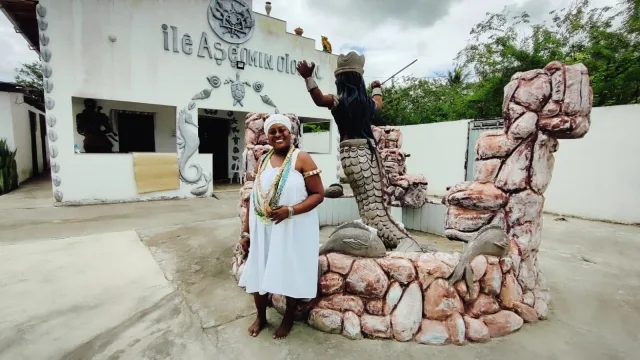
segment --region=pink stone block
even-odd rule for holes
[[[473,273],[473,280],[475,281],[479,281],[486,273],[487,268],[488,264],[487,259],[484,255],[479,255],[474,258],[471,262],[471,266]]]
[[[548,136],[542,133],[539,133],[534,146],[533,158],[531,166],[531,185],[532,189],[541,194],[545,192],[551,180],[555,161],[553,153],[557,151],[558,145],[558,141],[554,138]]]
[[[384,316],[384,301],[380,299],[375,299],[373,300],[369,300],[366,305],[366,310],[368,314],[379,316]]]
[[[471,341],[476,342],[485,342],[489,341],[491,337],[489,333],[489,330],[483,321],[472,318],[468,316],[464,316],[464,320],[466,329],[466,338]]]
[[[494,297],[484,294],[480,294],[476,300],[470,306],[467,311],[467,315],[477,318],[485,315],[494,314],[500,311],[500,307],[497,301]]]
[[[513,100],[517,103],[532,111],[539,111],[551,97],[551,80],[549,76],[545,74],[542,74],[529,81],[520,81],[519,85],[513,96]]]
[[[384,296],[389,285],[389,280],[378,264],[372,259],[360,259],[355,261],[346,281],[346,287],[347,291],[353,294],[373,298],[380,298]],[[330,264],[331,262],[331,258],[329,258]]]
[[[517,224],[512,227],[509,233],[510,238],[516,241],[524,257],[529,256],[533,252],[537,252],[542,240],[542,227],[541,218],[536,221],[525,223],[521,225]]]
[[[580,112],[582,100],[581,98],[582,82],[582,74],[581,72],[582,68],[578,65],[565,66],[566,71],[565,76],[566,81],[565,94],[562,110],[563,113],[568,116],[572,116],[576,115]]]
[[[534,308],[519,302],[514,302],[513,307],[515,311],[524,321],[524,322],[531,323],[538,322],[539,318],[537,313]]]
[[[325,298],[321,299],[317,306],[323,308],[342,312],[349,311],[353,312],[359,316],[364,313],[364,303],[359,297],[351,295],[336,294]]]
[[[391,314],[391,313],[400,300],[402,296],[403,292],[403,288],[397,282],[393,282],[390,286],[385,297],[385,301],[383,311],[384,316]]]
[[[464,280],[460,280],[454,284],[454,287],[458,293],[461,299],[466,303],[472,302],[473,300],[477,299],[480,293],[480,285],[477,281],[473,283],[473,298],[469,298],[468,288]]]
[[[465,343],[466,326],[463,317],[458,313],[454,313],[445,321],[445,325],[447,329],[448,336],[452,343],[457,345],[461,345]]]
[[[486,272],[484,276],[480,281],[481,291],[486,294],[494,296],[500,294],[502,281],[502,271],[499,264],[489,264]]]
[[[446,325],[443,322],[439,321],[424,319],[421,324],[420,331],[416,334],[415,338],[416,342],[423,344],[430,345],[445,345],[451,343]]]
[[[508,105],[512,100],[513,96],[518,88],[519,82],[517,79],[512,79],[512,81],[511,81],[504,87],[503,108],[502,110],[503,114],[508,111]]]
[[[432,254],[426,253],[427,254],[422,254],[416,262],[416,266],[419,280],[421,283],[423,289],[425,289],[431,285],[436,279],[448,277],[453,271],[453,267],[445,264],[439,260]]]
[[[509,309],[513,309],[514,303],[522,301],[522,295],[523,295],[521,286],[518,283],[514,275],[510,273],[506,274],[500,295],[500,300],[503,308]]]
[[[321,276],[319,280],[321,291],[323,295],[329,295],[339,293],[344,291],[344,278],[339,274],[330,272]]]
[[[462,313],[464,310],[464,306],[462,301],[454,288],[450,287],[444,279],[437,279],[430,285],[425,294],[424,307],[424,314],[428,319],[437,320],[445,320],[455,312]]]
[[[340,333],[342,329],[342,313],[332,310],[315,308],[317,309],[312,309],[309,315],[308,323],[313,327],[318,330],[329,333]]]
[[[493,184],[491,183],[487,183],[483,184],[474,182],[463,190],[455,191],[450,190],[446,197],[447,204],[469,209],[478,210],[499,210],[505,205],[508,199],[507,195]]]
[[[528,291],[523,294],[523,298],[522,302],[526,305],[533,307],[535,303],[535,299],[534,295],[532,291]]]
[[[420,286],[417,282],[413,282],[407,288],[391,317],[391,321],[394,338],[399,341],[407,341],[411,340],[421,324],[423,307],[422,292]]]
[[[534,263],[535,259],[535,255],[531,255],[523,259],[520,265],[520,271],[518,276],[518,280],[524,291],[531,290],[535,288],[537,275],[537,270]]]
[[[523,324],[523,319],[514,313],[510,311],[504,310],[492,315],[484,315],[481,319],[489,329],[489,333],[492,338],[504,336],[509,334],[520,329]]]
[[[508,215],[507,221],[513,226],[516,224],[522,224],[529,222],[539,221],[541,216],[544,203],[544,197],[530,190],[528,190],[511,195],[506,208]]]
[[[559,139],[578,139],[584,137],[589,130],[590,126],[590,119],[589,115],[584,116],[580,115],[571,116],[563,115],[559,115],[554,117],[540,119],[538,125],[540,129],[549,133]]]
[[[319,263],[321,274],[323,274],[329,271],[329,265],[327,257],[324,255],[320,255],[319,258]]]
[[[502,158],[511,153],[518,144],[516,141],[508,139],[506,135],[503,131],[486,131],[481,134],[476,143],[475,151],[476,155],[476,160],[482,160],[492,158]]]
[[[527,112],[516,120],[514,122],[509,129],[508,134],[508,138],[515,140],[521,140],[526,138],[533,134],[536,130],[537,123],[538,119],[538,115],[533,112]]]
[[[376,260],[385,272],[389,274],[391,278],[403,284],[408,284],[416,279],[416,271],[411,261],[407,259],[385,257]]]
[[[474,181],[482,183],[486,183],[494,181],[500,167],[502,160],[500,159],[490,159],[486,160],[480,160],[476,161],[475,165],[474,174]]]
[[[375,338],[389,339],[392,337],[391,322],[390,316],[385,316],[383,317],[364,314],[360,319],[362,331],[369,336]]]
[[[356,340],[361,339],[362,337],[361,329],[360,320],[359,316],[354,313],[350,311],[348,311],[343,314],[343,326],[342,335],[349,339]]]
[[[327,256],[329,264],[329,270],[344,275],[348,274],[354,261],[354,258],[348,255],[337,253],[328,253]]]
[[[506,160],[496,177],[495,184],[497,187],[505,191],[512,191],[523,190],[527,188],[529,184],[529,167],[533,155],[532,152],[535,139],[531,138],[523,141]]]
[[[495,211],[487,210],[471,210],[455,206],[450,206],[447,210],[445,225],[446,228],[454,229],[466,232],[472,232],[478,230],[483,226],[489,223],[495,215]]]

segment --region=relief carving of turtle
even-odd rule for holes
[[[227,78],[224,83],[225,85],[230,83],[231,93],[234,100],[233,106],[240,103],[240,106],[243,106],[242,101],[245,95],[245,85],[252,86],[248,81],[241,81],[239,73],[236,73],[236,80],[232,80],[231,78]]]

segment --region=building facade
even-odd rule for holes
[[[231,181],[237,177],[238,157],[243,148],[244,120],[248,112],[295,113],[302,121],[317,122],[330,121],[330,111],[314,106],[296,69],[297,61],[307,60],[317,65],[314,77],[325,93],[335,91],[334,76],[336,56],[316,49],[315,40],[288,33],[284,21],[252,11],[250,2],[243,0],[136,1],[116,0],[41,0],[35,11],[39,33],[38,42],[43,65],[46,112],[54,198],[57,204],[80,204],[205,196],[210,195],[217,181]],[[335,180],[337,141],[334,123],[326,137],[328,152],[311,154],[323,171],[323,181],[328,182]],[[97,153],[86,148],[88,133],[86,122],[96,122],[112,144],[112,153]]]

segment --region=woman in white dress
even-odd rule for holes
[[[238,285],[246,288],[247,293],[253,294],[258,316],[249,329],[249,335],[256,337],[267,324],[266,311],[269,293],[286,296],[287,304],[285,314],[281,324],[274,334],[274,338],[279,339],[286,337],[292,328],[298,299],[312,299],[316,297],[318,276],[319,224],[315,208],[324,200],[324,193],[320,172],[310,155],[293,147],[291,137],[291,123],[288,117],[280,114],[273,114],[265,120],[264,128],[269,143],[273,149],[259,160],[257,166],[256,175],[241,241],[245,250],[250,251]]]

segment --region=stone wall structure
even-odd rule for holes
[[[418,208],[424,205],[427,201],[427,180],[425,176],[419,175],[407,174],[406,159],[409,155],[401,150],[403,137],[401,131],[398,127],[390,126],[384,126],[380,127],[372,126],[373,133],[381,156],[387,179],[385,192],[389,201],[388,206]]]
[[[448,237],[471,242],[478,230],[490,223],[502,225],[510,238],[509,253],[502,258],[480,255],[471,261],[473,291],[469,292],[466,283],[461,280],[450,286],[447,280],[460,260],[460,253],[387,252],[383,258],[362,258],[333,252],[319,256],[319,299],[318,303],[302,302],[299,309],[299,317],[318,330],[342,335],[350,339],[370,338],[391,339],[437,345],[483,342],[517,331],[526,323],[534,323],[547,317],[550,296],[537,262],[537,252],[541,241],[543,194],[549,184],[554,161],[553,154],[558,148],[557,139],[582,138],[589,130],[592,96],[587,69],[581,64],[568,66],[554,61],[541,70],[533,70],[515,75],[505,89],[504,107],[505,129],[499,132],[486,132],[477,142],[476,151],[478,163],[474,182],[466,182],[453,186],[443,201],[448,207],[446,222]],[[238,280],[243,270],[245,255],[237,246],[231,272]],[[273,293],[271,303],[280,312],[285,312],[285,297]]]

